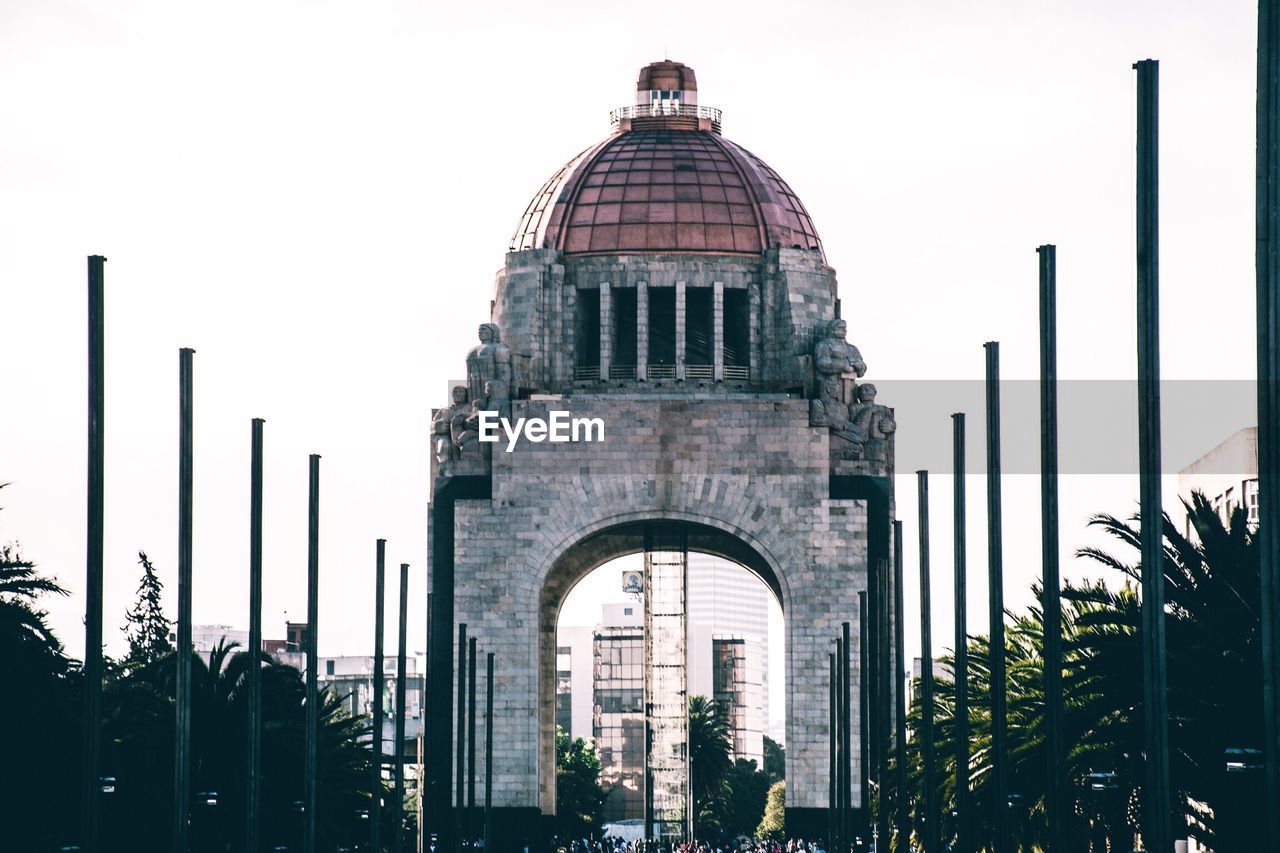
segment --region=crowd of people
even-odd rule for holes
[[[557,853],[826,853],[825,845],[819,842],[808,842],[802,839],[794,839],[783,841],[740,839],[730,842],[713,843],[704,841],[683,842],[631,841],[607,837],[600,840],[574,840],[567,843],[562,842],[555,848]]]

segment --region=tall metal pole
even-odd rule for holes
[[[466,827],[469,834],[474,833],[475,828],[474,824],[476,801],[476,756],[477,694],[476,676],[477,672],[477,638],[471,637],[469,641],[468,676],[468,691],[469,695],[467,753],[467,810]]]
[[[372,709],[373,719],[371,743],[372,751],[370,818],[370,841],[372,853],[382,853],[381,838],[383,783],[383,748],[385,675],[384,670],[385,600],[385,561],[386,539],[377,539],[375,561],[375,624]]]
[[[1169,785],[1169,756],[1163,560],[1163,515],[1161,499],[1161,455],[1159,365],[1158,189],[1158,61],[1144,60],[1134,64],[1138,74],[1137,219],[1138,368],[1141,544],[1142,562],[1145,739],[1147,783],[1144,817],[1144,845],[1156,851],[1173,849],[1172,803]]]
[[[247,681],[248,727],[246,798],[246,853],[259,853],[261,845],[261,766],[262,700],[261,677],[262,639],[262,579],[263,489],[263,459],[264,419],[254,418],[251,423],[250,559],[249,620],[248,655],[249,665]]]
[[[920,469],[917,473],[919,526],[922,664],[921,679],[921,722],[923,778],[924,853],[941,853],[940,826],[935,775],[933,731],[934,698],[930,588],[930,561],[928,487],[928,472]]]
[[[407,634],[408,591],[408,574],[409,564],[403,562],[400,566],[399,626],[397,660],[397,675],[395,699],[395,740],[394,763],[395,780],[393,812],[394,820],[394,837],[393,850],[398,853],[403,850],[403,811],[405,788],[403,750],[406,720]]]
[[[906,850],[910,836],[910,808],[911,800],[908,782],[906,745],[907,741],[906,704],[905,612],[903,586],[904,572],[903,549],[903,524],[896,519],[893,523],[894,619],[894,652],[896,661],[894,670],[897,686],[895,693],[895,752],[896,762],[895,797],[896,833],[899,850]]]
[[[870,785],[871,765],[870,754],[871,688],[869,666],[870,617],[867,591],[858,591],[858,616],[860,631],[859,658],[859,705],[860,727],[859,761],[860,773],[860,799],[864,820],[860,825],[858,831],[862,833],[864,825],[868,832],[871,825]]]
[[[1041,486],[1042,554],[1042,608],[1044,624],[1044,674],[1045,682],[1047,769],[1048,777],[1046,791],[1047,843],[1050,850],[1066,849],[1067,798],[1064,793],[1066,766],[1063,730],[1062,653],[1062,620],[1059,567],[1058,465],[1056,343],[1056,247],[1042,244],[1037,250],[1039,263],[1040,330]]]
[[[836,850],[836,813],[838,806],[836,773],[838,765],[837,742],[837,684],[838,676],[836,664],[836,653],[828,653],[829,661],[829,745],[828,768],[828,823],[827,844],[829,849]]]
[[[1263,665],[1264,755],[1266,767],[1266,802],[1280,803],[1280,531],[1280,415],[1280,0],[1259,0],[1257,93],[1256,278],[1258,410],[1259,520],[1262,661]],[[1280,851],[1280,809],[1266,809],[1270,851]]]
[[[840,682],[841,693],[838,699],[840,706],[840,739],[841,743],[840,758],[841,786],[840,796],[843,810],[844,838],[852,836],[853,821],[852,806],[851,694],[851,624],[845,620],[842,624],[840,655],[838,662],[841,674]]]
[[[179,491],[178,536],[178,620],[176,632],[175,762],[174,769],[174,819],[173,836],[175,853],[185,853],[189,846],[189,826],[191,791],[191,669],[192,647],[192,520],[193,480],[193,349],[183,347],[180,351]]]
[[[877,713],[879,723],[875,734],[878,746],[878,758],[877,779],[880,795],[877,813],[877,837],[887,845],[890,834],[889,811],[887,805],[888,760],[890,735],[892,675],[892,656],[889,648],[890,638],[890,567],[885,559],[877,566],[877,666],[880,698]]]
[[[991,716],[992,738],[991,806],[994,835],[993,853],[1007,853],[1010,849],[1007,761],[1008,755],[1006,732],[1007,723],[1003,591],[1000,430],[999,342],[989,342],[984,345],[986,358],[986,391],[988,558]]]
[[[88,257],[88,360],[86,589],[83,727],[83,850],[93,853],[98,849],[101,782],[102,624],[103,588],[104,468],[104,273],[105,256],[94,255]]]
[[[494,661],[494,653],[487,653],[486,668],[485,776],[484,787],[484,838],[486,850],[493,850],[492,823],[493,734]]]
[[[308,544],[307,554],[308,574],[305,690],[306,698],[304,777],[304,853],[315,853],[317,841],[318,809],[318,730],[319,720],[318,661],[318,597],[319,471],[320,455],[312,454],[309,458]]]
[[[467,735],[466,670],[467,640],[467,624],[461,623],[458,627],[457,672],[457,718],[456,769],[455,832],[454,844],[460,849],[463,839],[463,817],[465,802],[464,778]]]
[[[975,848],[970,832],[970,800],[967,626],[966,531],[966,508],[965,485],[966,469],[965,446],[965,413],[953,413],[953,532],[955,615],[955,646],[954,650],[956,769],[955,802],[957,842],[954,853],[971,853]]]
[[[846,798],[845,774],[846,766],[845,756],[847,745],[842,736],[844,717],[843,697],[845,689],[844,679],[846,675],[839,662],[847,655],[842,634],[837,634],[835,639],[833,711],[835,747],[835,758],[832,770],[835,796],[835,831],[837,844],[847,842],[851,833],[849,818],[849,804]]]

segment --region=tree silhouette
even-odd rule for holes
[[[163,585],[145,551],[139,551],[138,555],[143,571],[135,602],[127,612],[124,630],[129,647],[126,664],[137,665],[151,663],[173,650],[169,640],[170,622],[163,614],[162,605]]]

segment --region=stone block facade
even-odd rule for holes
[[[519,443],[513,451],[493,450],[491,499],[459,502],[455,510],[454,615],[497,658],[495,730],[495,805],[506,808],[537,807],[544,815],[554,812],[554,679],[555,621],[564,596],[583,575],[612,558],[637,550],[635,536],[608,534],[646,523],[679,523],[696,529],[689,548],[718,551],[760,573],[781,599],[786,627],[786,747],[789,808],[823,808],[827,805],[828,727],[828,654],[844,620],[856,623],[857,592],[867,587],[867,513],[863,501],[830,499],[828,432],[809,426],[807,401],[780,395],[587,395],[513,403],[515,417],[547,417],[552,409],[604,421],[604,441],[587,443]],[[854,631],[854,696],[860,678]],[[854,717],[854,743],[860,737]]]

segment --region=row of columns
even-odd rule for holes
[[[613,316],[612,287],[608,281],[599,284],[599,310],[600,344],[599,378],[608,380],[612,361]],[[649,304],[647,282],[641,281],[636,285],[636,378],[647,379],[648,358]],[[712,353],[713,379],[720,382],[724,377],[724,282],[713,282],[713,333],[711,347]],[[680,380],[686,379],[686,281],[677,281],[675,287],[675,379]]]

